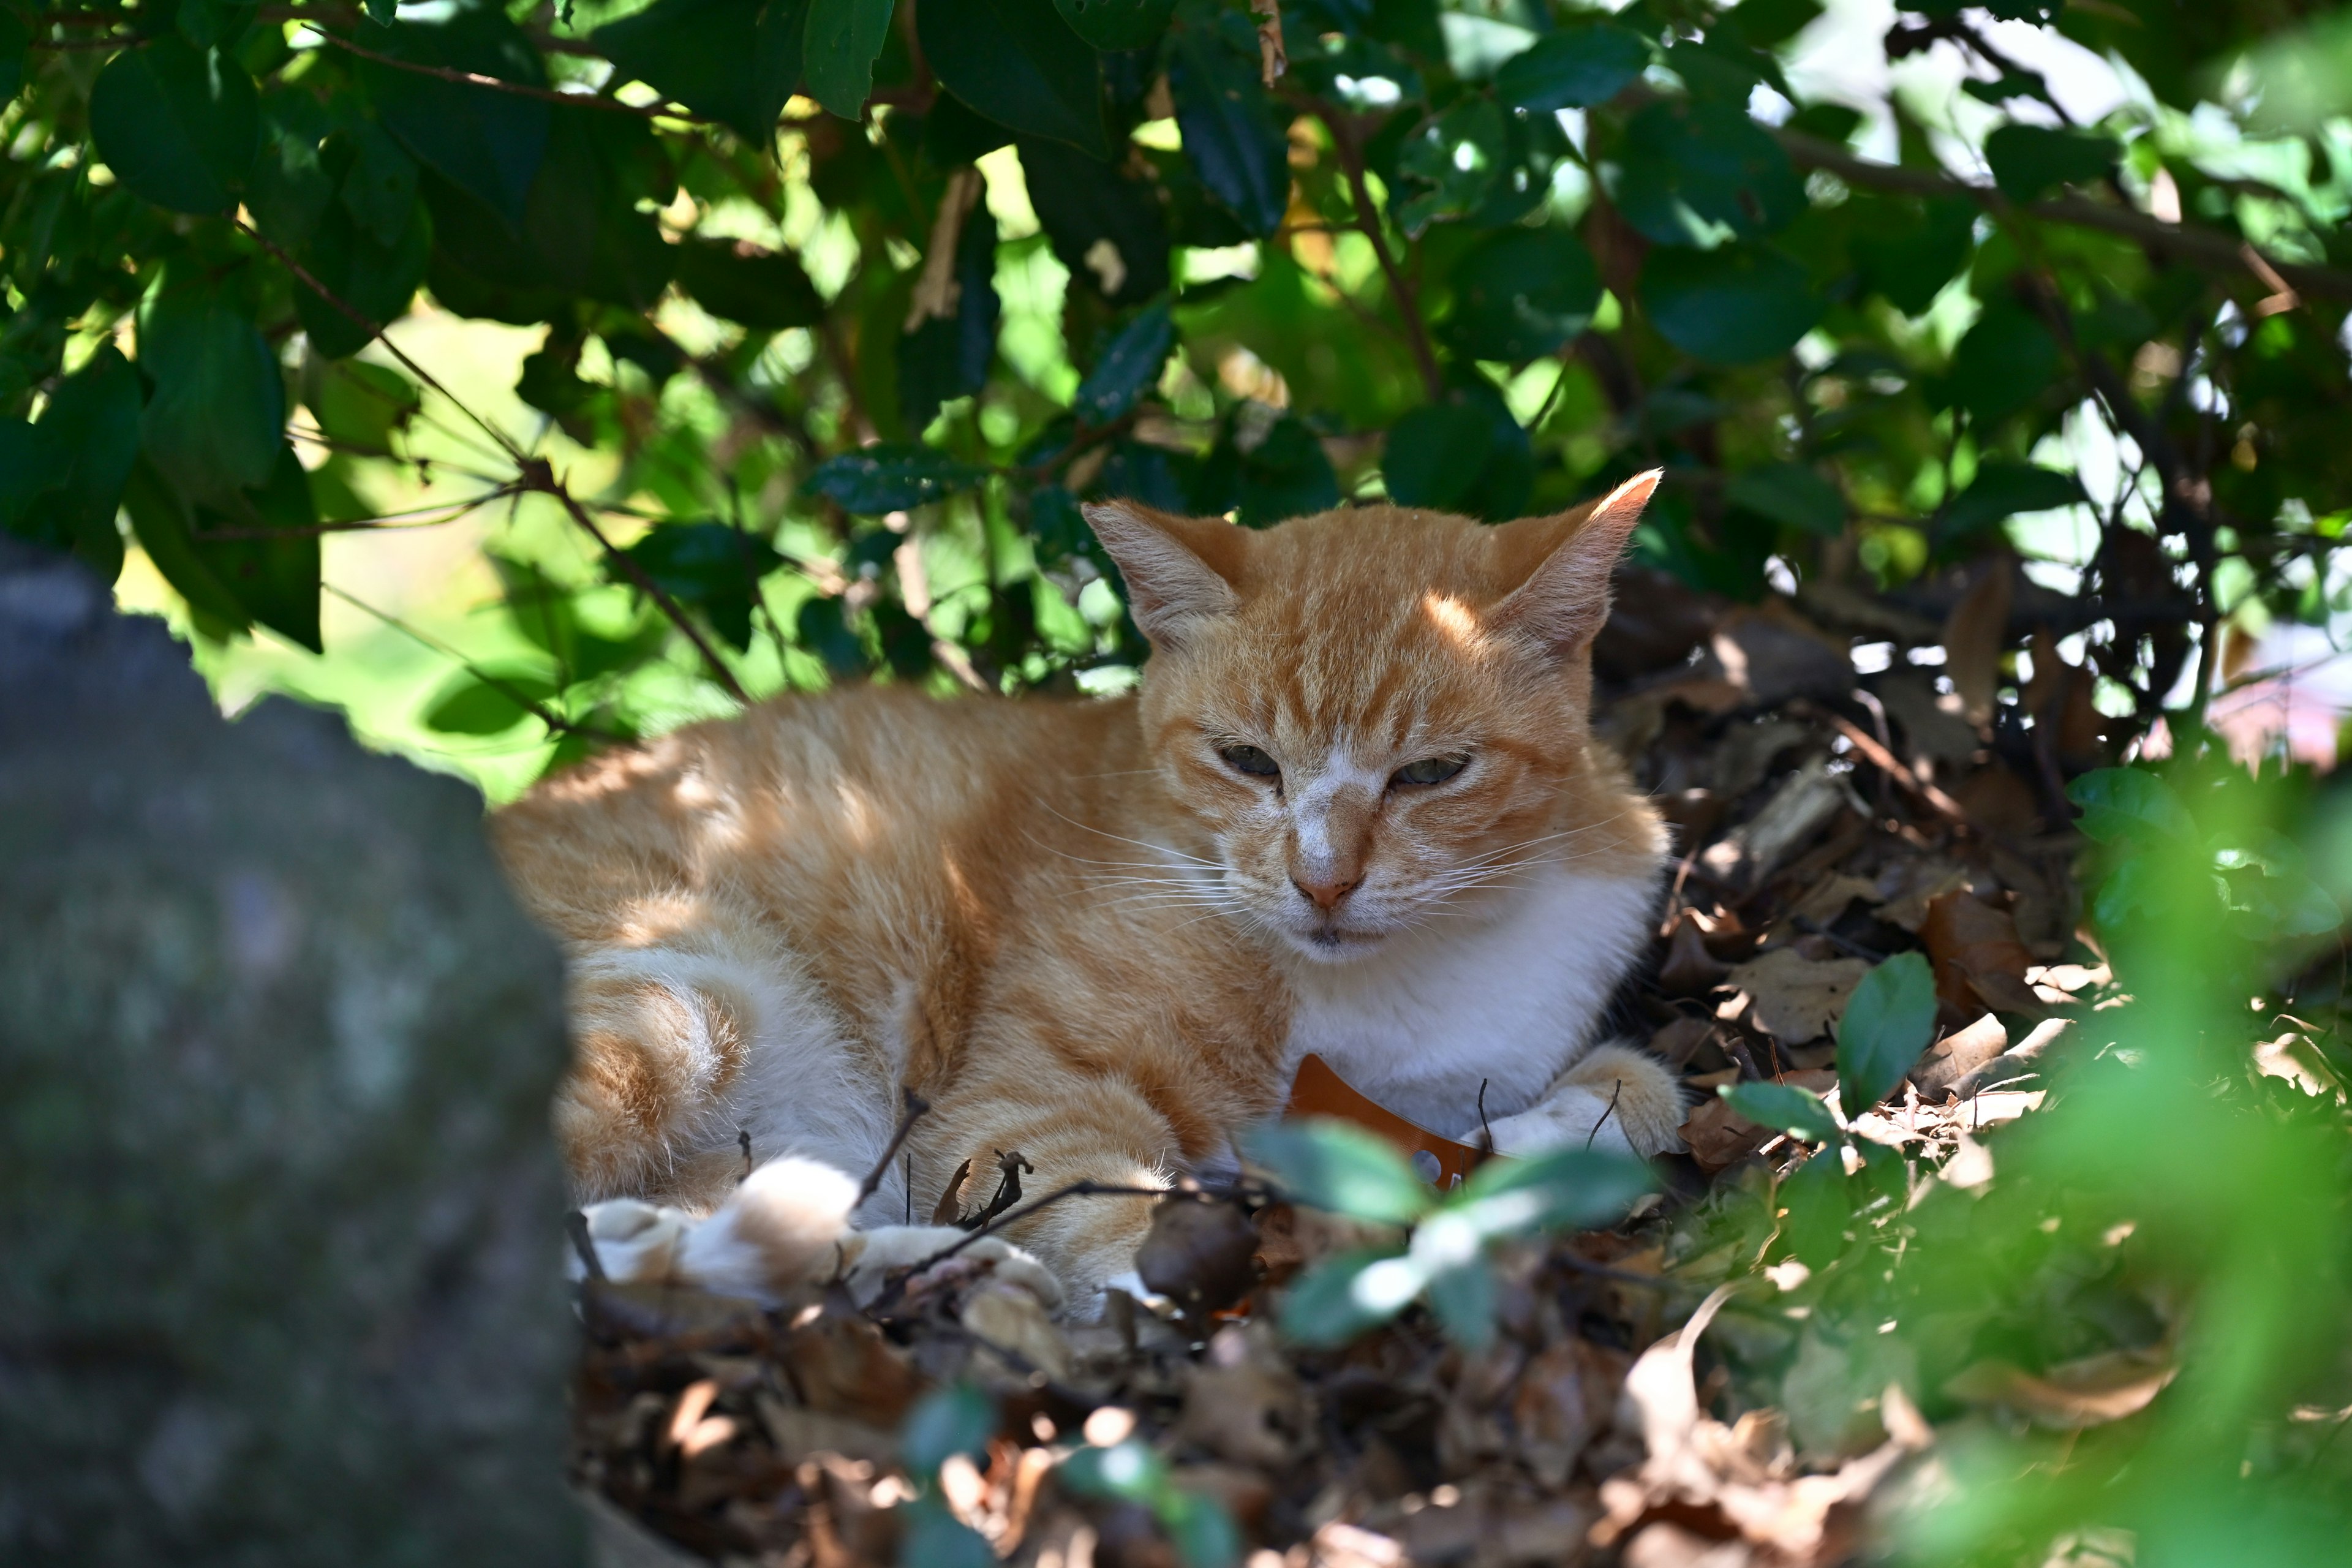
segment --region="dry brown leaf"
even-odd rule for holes
[[[2042,1007],[2024,976],[2035,964],[2034,956],[2019,939],[2011,916],[1963,891],[1953,891],[1932,900],[1919,931],[1935,965],[1938,996],[1965,1014],[1978,1010],[1975,1005],[2001,1011],[2038,1015]]]
[[[1661,993],[1670,996],[1692,996],[1703,994],[1723,979],[1730,968],[1707,951],[1703,933],[1691,910],[1685,910],[1677,919],[1668,946],[1668,951],[1657,972]]]
[[[1995,557],[1985,573],[1955,606],[1945,626],[1946,669],[1961,700],[1963,717],[1979,728],[1990,724],[2000,679],[2000,658],[2007,643],[2006,628],[2012,595],[2011,570],[2006,557]]]
[[[1715,1026],[1707,1019],[1685,1016],[1672,1020],[1654,1032],[1649,1042],[1650,1052],[1678,1070],[1685,1068],[1715,1035]]]
[[[1772,951],[1731,970],[1725,982],[1751,998],[1748,1016],[1752,1026],[1789,1044],[1799,1044],[1824,1036],[1871,965],[1862,959],[1814,960],[1789,947]]]
[[[1678,1131],[1695,1161],[1708,1173],[1734,1164],[1759,1152],[1776,1133],[1742,1117],[1719,1097],[1711,1096],[1696,1106]]]
[[[1822,925],[1833,924],[1857,899],[1877,901],[1876,885],[1868,879],[1843,872],[1833,872],[1810,888],[1789,910],[1790,919]]]
[[[1902,743],[1898,753],[1916,764],[1923,760],[1948,767],[1968,763],[1984,744],[1976,729],[1964,716],[1964,703],[1957,692],[1937,694],[1933,676],[1922,670],[1891,671],[1873,687],[1901,734]]]
[[[2002,1406],[2045,1426],[2063,1430],[2079,1429],[2119,1420],[2146,1407],[2172,1379],[2179,1369],[2165,1350],[2112,1352],[2054,1366],[2039,1377],[2001,1360],[1977,1363],[1945,1383],[1945,1394],[1968,1403]]]
[[[1936,1042],[1908,1074],[1924,1099],[1939,1100],[1950,1097],[1954,1084],[2006,1050],[2009,1042],[2006,1028],[1994,1015],[1988,1013],[1963,1028],[1948,1034]]]

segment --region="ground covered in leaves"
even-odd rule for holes
[[[2147,1314],[2021,1364],[1966,1347],[1924,1396],[1916,1352],[1840,1306],[1836,1280],[1892,1270],[1927,1193],[1989,1182],[2003,1129],[2039,1105],[2038,1057],[2114,994],[2105,961],[2083,938],[2064,779],[2111,759],[2126,735],[2090,706],[2092,675],[2042,651],[2017,704],[1995,707],[2000,650],[2032,637],[2032,591],[1996,561],[1896,601],[1713,604],[1661,577],[1628,580],[1597,656],[1599,723],[1677,825],[1680,846],[1651,960],[1619,998],[1619,1025],[1683,1071],[1694,1109],[1659,1193],[1614,1230],[1511,1241],[1496,1253],[1491,1336],[1469,1349],[1419,1305],[1338,1348],[1307,1348],[1282,1331],[1284,1293],[1304,1266],[1365,1239],[1366,1225],[1290,1203],[1267,1184],[1166,1200],[1143,1276],[1162,1295],[1088,1327],[1050,1322],[1030,1294],[959,1257],[863,1310],[835,1291],[773,1313],[709,1298],[591,1285],[577,1395],[576,1479],[664,1539],[706,1558],[771,1564],[933,1563],[1359,1565],[1423,1563],[1827,1564],[1846,1560],[1889,1500],[1933,1484],[1939,1426],[1980,1416],[2078,1430],[2130,1415],[2163,1387],[2165,1325]],[[1810,1089],[1835,1106],[1835,1021],[1875,963],[1917,951],[1933,965],[1935,1043],[1882,1101],[1840,1108],[1835,1138],[1753,1121],[1717,1090],[1767,1080]]]

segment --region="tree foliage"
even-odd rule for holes
[[[1785,70],[1811,0],[1644,0],[1610,14],[1526,0],[1292,0],[1276,17],[1189,0],[656,0],[651,5],[7,4],[0,7],[7,159],[0,167],[0,522],[117,573],[132,544],[202,644],[298,645],[265,678],[340,701],[392,741],[475,736],[467,766],[509,789],[552,760],[761,691],[856,674],[994,688],[1117,684],[1141,655],[1074,503],[1108,492],[1250,523],[1379,495],[1495,518],[1563,506],[1640,466],[1669,472],[1639,549],[1695,584],[1742,597],[1792,580],[1822,599],[1916,592],[1953,562],[2013,545],[2075,601],[2049,624],[2123,733],[2212,689],[2221,623],[2326,617],[2345,487],[2342,218],[2352,192],[2341,104],[2252,5],[1915,5],[1883,39],[1887,56],[1944,60],[1961,94],[1815,100]],[[465,605],[422,626],[371,597],[373,532],[463,517]],[[1999,43],[2030,23],[2117,60],[2131,91],[2094,124]],[[453,318],[528,329],[530,351],[500,373],[454,355]],[[361,672],[406,633],[424,640],[390,686]]]

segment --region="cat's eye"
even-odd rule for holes
[[[1219,756],[1235,771],[1253,776],[1271,778],[1279,777],[1280,768],[1271,756],[1260,748],[1245,744],[1232,744],[1218,748]]]
[[[1445,756],[1423,759],[1409,763],[1396,771],[1391,779],[1391,784],[1412,785],[1430,785],[1443,783],[1460,773],[1466,765],[1468,758],[1460,756]]]

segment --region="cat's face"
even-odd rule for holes
[[[1584,865],[1603,874],[1641,874],[1655,854],[1649,820],[1628,822],[1622,790],[1596,773],[1589,746],[1590,642],[1606,616],[1608,574],[1655,479],[1645,475],[1591,508],[1494,528],[1444,515],[1382,507],[1330,512],[1255,533],[1216,521],[1171,519],[1121,502],[1088,512],[1127,581],[1137,622],[1156,643],[1140,707],[1147,737],[1173,799],[1204,829],[1214,857],[1195,874],[1221,908],[1313,961],[1341,962],[1374,954],[1398,934],[1466,912],[1548,864]]]

